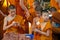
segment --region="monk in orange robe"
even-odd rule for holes
[[[50,6],[53,7],[54,7],[58,10],[60,10],[60,5],[59,7],[60,3],[57,1],[59,0],[50,0]]]
[[[3,28],[4,32],[5,30],[4,35],[2,40],[19,40],[17,39],[21,40],[23,39],[24,40],[25,40],[25,34],[24,36],[25,31],[24,26],[24,20],[22,16],[18,15],[16,15],[16,9],[14,5],[10,5],[9,8],[9,12],[8,10],[9,14],[9,15],[4,18],[4,23]],[[20,18],[20,19],[19,20],[19,18]],[[22,27],[22,25],[23,25],[23,26]],[[20,36],[20,34],[21,34],[21,35]],[[21,39],[21,37],[22,37],[22,38]]]
[[[43,12],[41,18],[36,18],[33,23],[33,27],[34,35],[34,40],[52,40],[52,30],[51,32],[52,28],[49,20],[48,13],[47,12]],[[44,15],[45,15],[45,16],[44,17]],[[47,16],[47,17],[46,18],[46,16]]]
[[[9,0],[10,3],[16,6],[17,15],[23,16],[24,20],[25,18],[25,22],[26,32],[28,28],[28,23],[27,19],[29,18],[29,13],[27,8],[26,7],[27,3],[26,5],[26,0],[11,0],[13,1]]]
[[[35,18],[36,17],[36,13],[35,9],[37,9],[37,8],[41,9],[40,2],[39,1],[31,0],[27,0],[29,6],[28,7],[30,15],[29,19],[27,20],[31,21],[31,24],[33,22],[33,18]],[[41,11],[41,10],[40,9],[40,11]]]
[[[23,17],[29,16],[29,13],[27,8],[26,7],[26,0],[11,0],[13,1],[9,0],[7,1],[11,3],[9,4],[12,4],[16,6],[16,8],[17,14],[23,16]],[[25,16],[25,15],[26,15],[27,16]]]

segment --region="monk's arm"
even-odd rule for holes
[[[24,0],[20,0],[19,5],[20,3],[21,8],[26,12],[26,17],[28,18],[30,16],[29,12],[27,8],[24,4]]]
[[[20,0],[19,5],[20,3],[21,8],[25,11],[29,11],[28,10],[24,4],[24,0]]]
[[[39,33],[43,35],[49,36],[50,34],[50,30],[48,30],[45,32],[41,31],[37,29],[34,30],[34,31]]]
[[[8,15],[5,15],[0,9],[0,12],[4,17]]]
[[[7,18],[5,17],[4,19],[3,30],[5,30],[11,27],[12,25],[13,27],[13,23],[9,25],[7,25]]]
[[[36,18],[33,19],[32,31],[37,32],[40,34],[42,34],[48,36],[49,36],[50,32],[50,30],[47,30],[47,32],[43,32],[36,28],[35,25],[36,27],[35,21],[36,23]]]
[[[32,27],[32,31],[34,31],[35,27],[35,21],[36,19],[34,17]]]

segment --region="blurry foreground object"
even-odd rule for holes
[[[53,32],[53,40],[59,40],[60,38],[60,13],[58,12],[56,13],[54,13],[52,17],[52,23],[53,21],[52,25],[53,23],[53,30],[52,28]]]

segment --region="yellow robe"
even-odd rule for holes
[[[50,32],[50,35],[48,37],[44,35],[41,35],[41,40],[52,40],[52,27],[50,23],[51,22],[47,22],[46,27],[41,31],[46,32],[49,28]]]

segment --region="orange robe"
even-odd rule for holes
[[[32,23],[34,17],[35,19],[36,15],[35,10],[33,7],[34,0],[27,0],[27,7],[29,11],[30,15],[31,14],[28,20]]]
[[[27,3],[30,14],[34,15],[35,9],[33,7],[34,0],[27,0]]]
[[[40,40],[40,34],[35,32],[34,33],[34,40]],[[40,29],[41,28],[40,25],[36,26],[35,28]],[[43,22],[44,21],[41,17],[39,21],[39,22]]]
[[[24,25],[24,21],[22,16],[16,15],[16,16],[12,21],[8,22],[7,26],[8,25],[9,25],[14,21],[19,23],[20,24],[20,28],[19,26],[12,26],[5,31],[4,35],[2,40],[19,40],[17,39],[21,40],[20,39],[22,35],[19,34],[23,34],[25,33],[25,29],[23,25]],[[25,36],[26,35],[24,35],[24,36]]]
[[[57,2],[54,0],[50,0],[50,6],[53,7],[54,7],[58,10],[60,10],[60,8],[58,2]]]
[[[28,21],[26,19],[24,10],[23,10],[19,4],[19,0],[9,0],[10,4],[12,4],[16,6],[16,10],[17,14],[18,15],[22,16],[25,20],[25,25],[24,23],[26,30],[27,34],[28,32],[27,33],[28,27]],[[24,0],[25,7],[26,5],[27,7],[26,0]]]
[[[16,5],[16,4],[15,0],[9,0],[7,1],[11,4]]]
[[[50,33],[49,37],[46,36],[35,32],[34,35],[34,40],[52,40],[52,28],[50,22],[47,22],[47,23],[44,29],[40,31],[46,32],[49,28],[50,29]],[[39,25],[38,28],[39,29],[42,27]],[[41,20],[44,20],[42,19],[41,19],[40,21],[40,22],[44,22],[42,21]]]
[[[16,15],[16,17],[10,22],[8,22],[8,25],[12,23],[13,21],[17,22],[21,25],[21,29],[20,29],[17,27],[13,26],[5,31],[7,32],[11,32],[20,33],[24,33],[24,29],[25,30],[23,26],[24,25],[24,21],[22,16]]]
[[[29,11],[31,12],[35,11],[33,9],[33,4],[34,0],[27,0],[27,3]]]
[[[50,33],[49,37],[45,36],[46,35],[41,35],[41,40],[52,40],[52,27],[50,23],[51,22],[47,22],[46,27],[41,31],[45,32],[49,29],[50,29]]]

